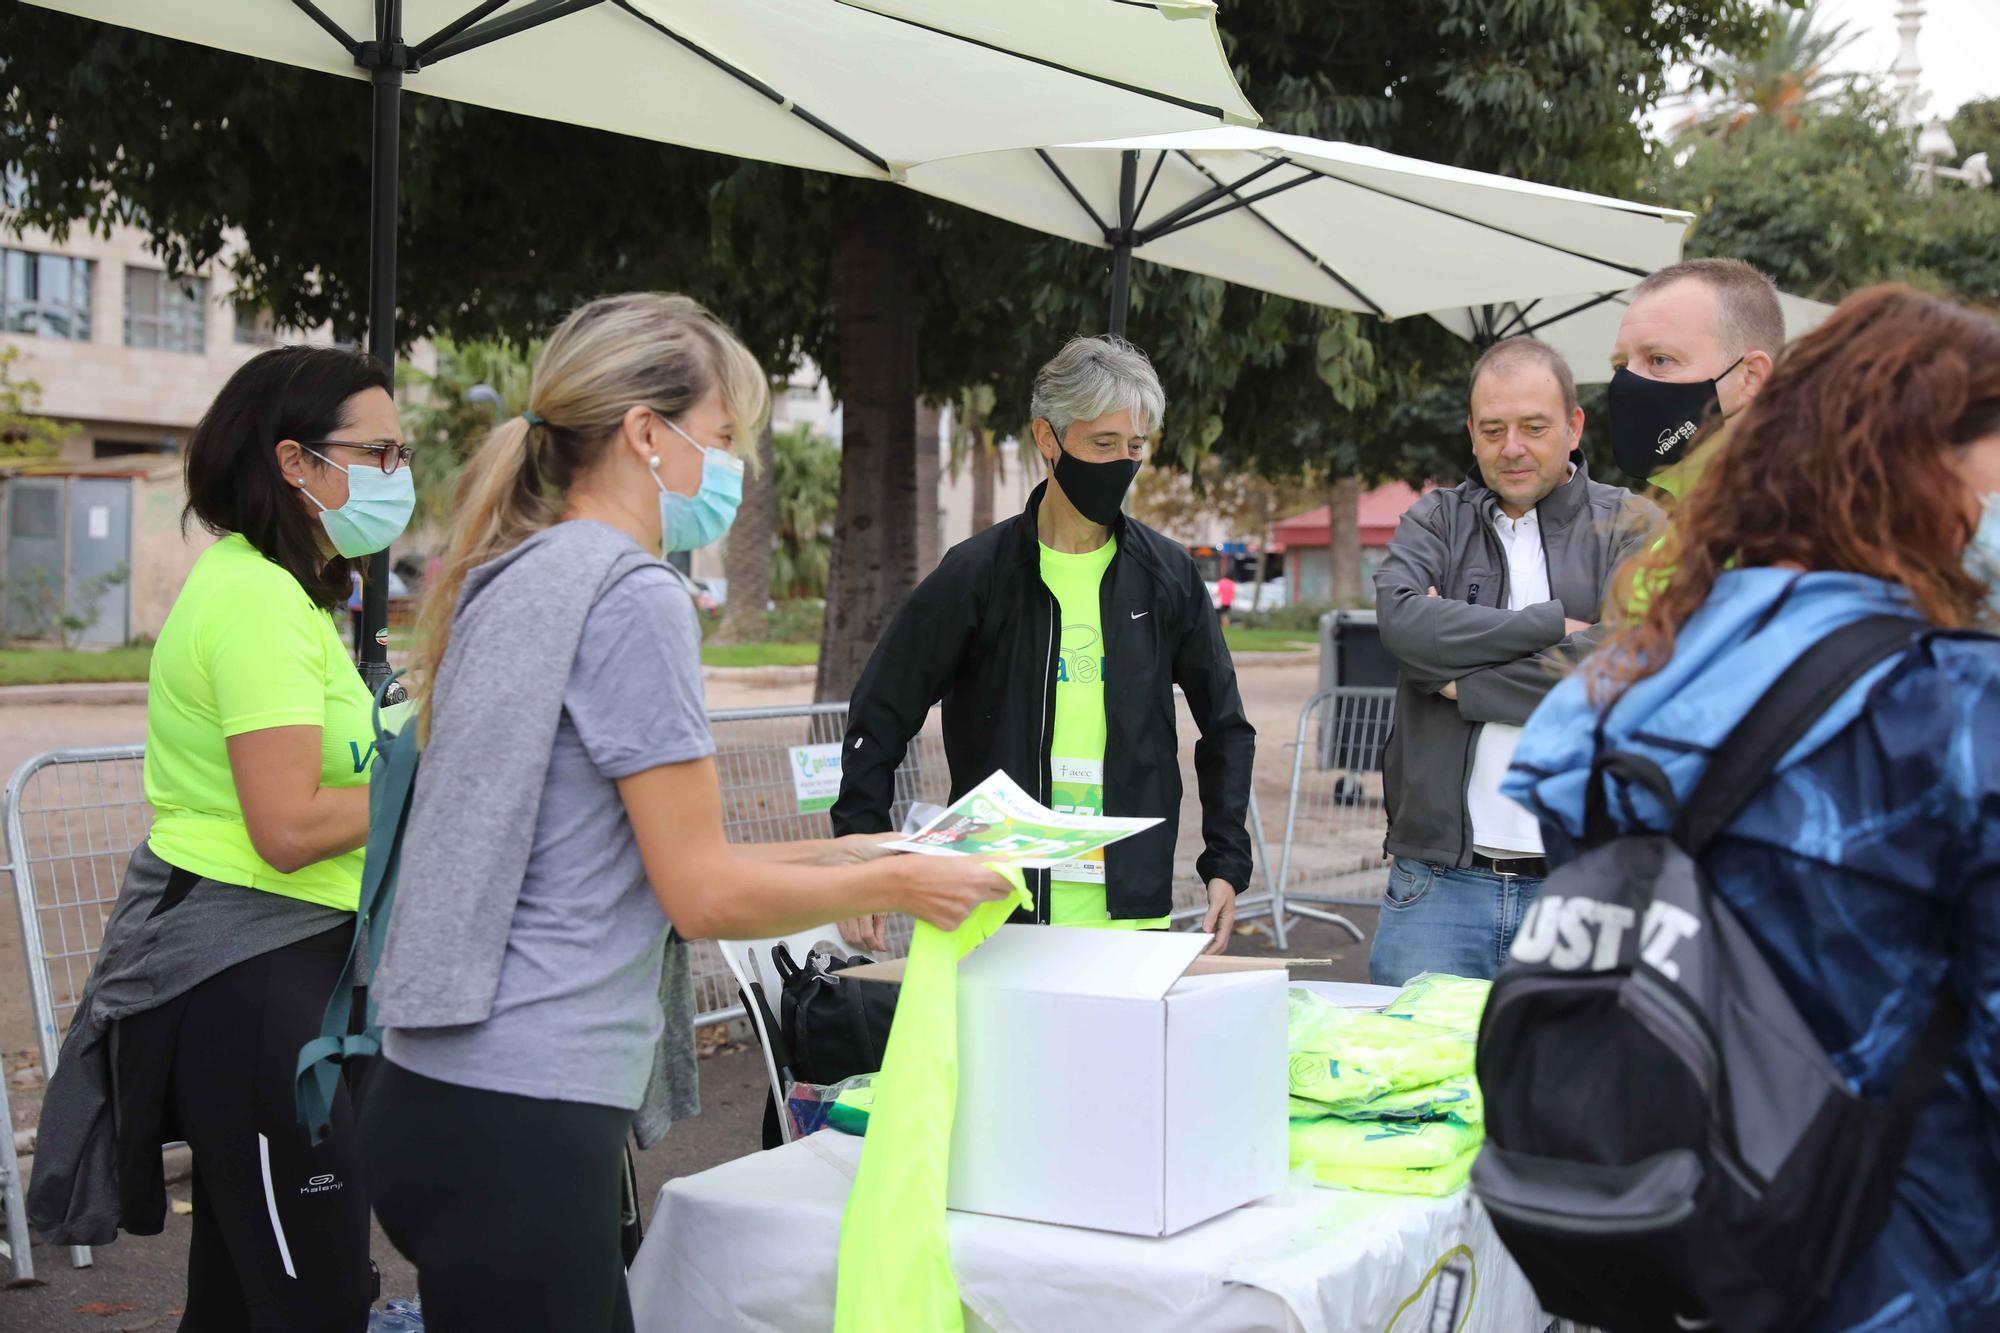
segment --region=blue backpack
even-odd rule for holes
[[[396,683],[393,676],[376,691],[373,724],[377,757],[369,786],[369,826],[353,944],[325,1011],[319,1036],[300,1049],[295,1080],[295,1098],[300,1121],[314,1145],[326,1139],[341,1068],[348,1060],[379,1055],[381,1038],[367,984],[378,970],[395,893],[404,829],[411,808],[420,753],[414,716],[393,736],[381,727],[382,696]]]

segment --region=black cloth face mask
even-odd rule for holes
[[[1646,478],[1681,461],[1711,416],[1720,417],[1718,385],[1743,362],[1741,357],[1713,379],[1689,382],[1671,382],[1644,378],[1621,366],[1609,382],[1607,395],[1608,427],[1614,460],[1622,472],[1636,478]]]
[[[1109,527],[1118,518],[1124,498],[1140,467],[1139,460],[1129,458],[1099,463],[1084,462],[1062,448],[1059,440],[1059,454],[1053,469],[1054,479],[1070,502],[1082,516],[1094,524]]]

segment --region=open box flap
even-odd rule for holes
[[[1135,999],[1160,999],[1183,976],[1284,969],[1287,960],[1199,955],[1211,937],[1189,932],[1129,931],[1023,925],[1004,926],[960,964],[961,980],[965,985]],[[898,958],[842,971],[841,977],[858,980],[901,981],[904,961]]]

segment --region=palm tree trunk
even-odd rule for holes
[[[998,445],[988,437],[984,422],[975,413],[969,413],[967,425],[971,435],[971,457],[972,477],[970,526],[972,535],[982,532],[994,525],[995,498]]]
[[[1360,477],[1350,476],[1337,479],[1329,491],[1329,552],[1331,568],[1331,599],[1336,608],[1353,608],[1362,605],[1361,572],[1361,552],[1359,536],[1358,505],[1361,494]]]
[[[939,440],[941,412],[936,404],[920,400],[916,406],[915,442],[916,454],[915,461],[917,512],[916,576],[920,579],[929,574],[937,565],[941,557],[941,516],[939,502],[940,461]]]
[[[771,594],[774,543],[776,539],[776,485],[773,431],[768,419],[756,445],[757,466],[754,473],[745,476],[743,501],[727,538],[723,555],[729,596],[721,620],[713,636],[718,644],[761,642],[766,638],[765,608]]]
[[[894,190],[873,191],[844,223],[838,245],[838,333],[843,371],[843,454],[815,698],[820,701],[848,699],[881,634],[915,585],[917,522],[915,401],[917,394],[915,266],[908,261],[915,248],[910,201]]]

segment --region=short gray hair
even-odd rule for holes
[[[1074,337],[1035,376],[1031,400],[1031,417],[1049,422],[1060,446],[1072,424],[1096,419],[1123,408],[1131,410],[1137,430],[1147,435],[1157,429],[1164,414],[1164,390],[1146,353],[1117,336]]]

